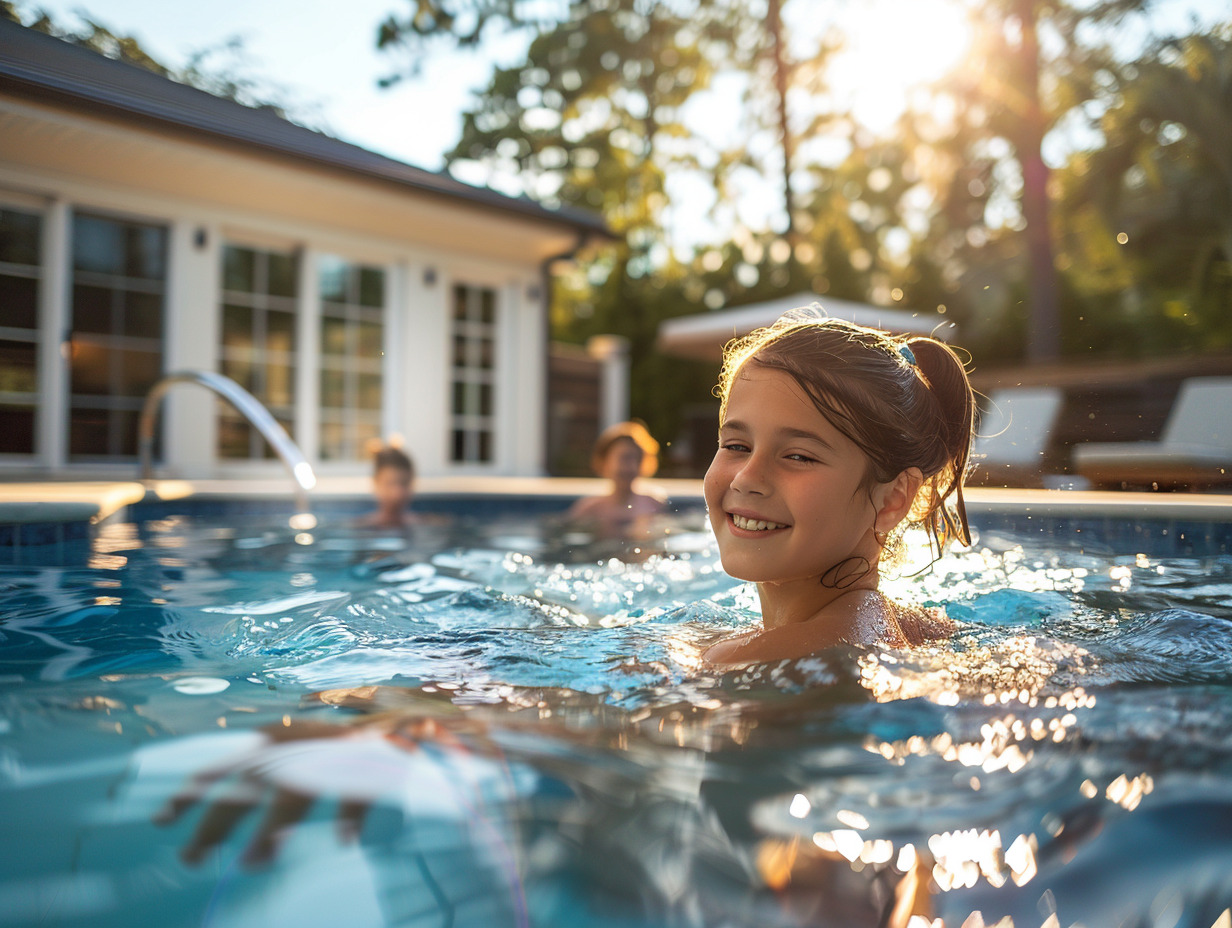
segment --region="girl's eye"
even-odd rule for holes
[[[747,452],[751,449],[746,444],[736,441],[729,441],[722,444],[721,446],[723,450],[739,452]]]
[[[810,463],[816,463],[816,459],[800,453],[795,453],[787,455],[788,460]]]

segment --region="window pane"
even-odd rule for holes
[[[107,410],[85,409],[72,409],[70,416],[70,455],[96,456],[108,454],[109,416]]]
[[[0,275],[0,326],[33,329],[38,327],[37,301],[38,297],[38,281],[34,279]]]
[[[251,429],[246,421],[234,415],[223,413],[218,420],[218,440],[219,452],[222,456],[232,458],[248,458],[251,452]]]
[[[163,230],[155,227],[135,225],[126,225],[126,247],[125,266],[128,276],[151,280],[161,280],[164,275]]]
[[[228,304],[223,307],[223,323],[222,344],[224,348],[233,349],[251,349],[253,345],[253,328],[252,311],[250,307]]]
[[[73,289],[72,328],[80,332],[103,334],[110,334],[113,330],[112,306],[113,291],[107,288],[82,285],[76,285]]]
[[[266,379],[263,400],[267,406],[289,406],[293,404],[294,398],[294,368],[289,365],[269,362],[266,366]]]
[[[226,248],[223,271],[225,287],[236,293],[235,302],[222,306],[223,324],[221,370],[243,386],[268,408],[285,418],[294,416],[297,341],[296,260],[294,253],[276,252],[233,245]],[[219,412],[219,454],[228,457],[269,457],[274,454],[252,429],[239,427],[225,421],[227,414]]]
[[[139,414],[135,411],[123,410],[112,410],[110,416],[110,425],[111,433],[109,437],[110,445],[109,453],[116,455],[136,456],[138,449],[137,439]]]
[[[319,264],[320,284],[320,296],[323,301],[345,303],[348,299],[348,274],[349,266],[344,262],[335,258],[322,257]]]
[[[379,425],[369,422],[357,422],[354,431],[354,446],[361,454],[364,449],[380,441],[381,431]]]
[[[321,405],[326,407],[341,408],[345,406],[345,381],[343,373],[339,371],[326,369],[321,371],[321,395],[320,399]]]
[[[0,208],[0,262],[38,266],[39,264],[41,218],[38,214]]]
[[[343,355],[347,354],[347,325],[344,319],[328,316],[322,316],[322,327],[321,348],[322,354]]]
[[[0,405],[0,454],[33,454],[35,445],[34,437],[35,417],[35,410],[31,407]]]
[[[359,268],[359,282],[360,286],[359,303],[365,307],[384,307],[384,274],[382,270],[371,268]]]
[[[255,394],[256,390],[253,381],[253,365],[248,359],[224,359],[221,363],[221,372],[247,390]]]
[[[162,295],[134,292],[127,292],[124,297],[125,304],[123,333],[131,336],[151,338],[162,338]]]
[[[271,252],[268,256],[268,280],[267,285],[268,293],[275,296],[294,297],[297,292],[297,264],[294,254]]]
[[[32,342],[23,342],[0,340],[0,392],[29,393],[38,393],[37,375],[37,345]]]
[[[108,394],[110,390],[110,353],[104,346],[79,339],[75,339],[72,344],[71,357],[71,388],[73,394],[95,396]]]
[[[457,461],[490,462],[493,458],[494,433],[491,424],[495,402],[491,374],[496,362],[496,290],[459,285],[454,288],[453,389],[451,398],[454,433],[453,459]]]
[[[88,411],[75,407],[70,416],[70,454],[135,456],[137,414],[134,407],[161,374],[163,322],[162,317],[166,232],[162,227],[77,213],[73,219],[73,300],[71,324],[73,331],[70,396],[74,405],[88,396],[97,409]],[[152,350],[132,350],[129,339],[135,336],[144,339]]]
[[[321,446],[320,450],[322,458],[328,460],[342,458],[345,441],[345,434],[343,424],[335,422],[323,422],[321,426]]]
[[[119,385],[118,394],[131,397],[143,397],[161,376],[161,354],[157,352],[130,350],[122,350],[120,354]]]
[[[379,359],[383,353],[383,325],[367,322],[358,322],[358,355],[364,358]]]
[[[380,410],[382,399],[382,377],[378,374],[360,374],[358,378],[358,385],[359,389],[358,404],[361,409],[374,410]]]
[[[79,214],[74,219],[73,238],[74,268],[78,270],[120,275],[125,272],[123,228],[117,223],[97,217]]]
[[[266,349],[289,353],[295,351],[295,317],[293,313],[277,311],[268,311],[266,315]]]
[[[223,288],[229,290],[250,293],[255,290],[255,275],[256,253],[249,249],[232,246],[227,246],[224,250]]]

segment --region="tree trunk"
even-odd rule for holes
[[[1023,177],[1022,208],[1026,226],[1029,278],[1027,287],[1029,312],[1027,358],[1033,362],[1055,360],[1060,352],[1059,289],[1051,241],[1048,189],[1049,170],[1042,157],[1042,147],[1045,125],[1039,86],[1039,51],[1035,7],[1038,0],[1017,0],[1016,11],[1021,23],[1024,107],[1021,132],[1017,146]]]
[[[794,247],[794,213],[795,207],[791,176],[793,156],[793,144],[788,122],[787,95],[789,78],[780,8],[782,0],[768,0],[767,27],[771,34],[773,55],[774,75],[783,161],[783,184],[784,206],[788,217],[784,235]]]

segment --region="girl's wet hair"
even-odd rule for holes
[[[772,325],[730,342],[725,349],[723,366],[716,392],[721,401],[720,421],[725,421],[728,398],[737,376],[749,364],[788,373],[830,423],[862,450],[870,462],[867,483],[887,483],[909,467],[919,468],[925,480],[907,519],[924,525],[939,550],[952,538],[971,544],[963,493],[973,428],[974,396],[962,361],[950,347],[931,337],[892,337],[880,331],[804,310],[789,314]]]

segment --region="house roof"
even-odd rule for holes
[[[826,315],[897,334],[928,334],[947,340],[955,327],[942,316],[818,296],[808,291],[719,312],[706,312],[677,317],[664,321],[659,328],[657,345],[660,350],[673,355],[709,360],[721,359],[723,346],[733,338],[747,334],[755,329],[771,325],[784,314],[792,310],[818,303]]]
[[[597,235],[612,236],[602,217],[576,207],[550,209],[526,197],[516,198],[462,183],[446,174],[418,168],[287,121],[271,111],[239,104],[8,21],[0,18],[0,93],[54,104],[168,131],[299,161],[356,176],[390,183],[414,192],[451,199]]]

